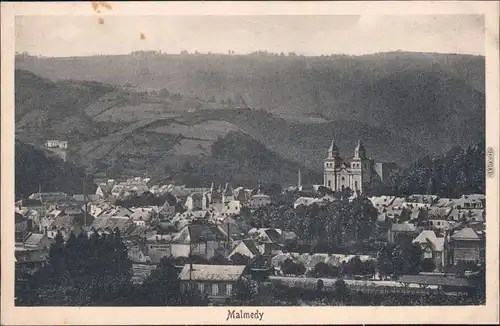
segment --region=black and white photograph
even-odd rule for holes
[[[13,20],[13,139],[13,201],[1,202],[11,213],[1,218],[13,220],[9,247],[13,271],[14,307],[221,307],[217,323],[266,322],[266,307],[378,307],[487,306],[487,264],[498,265],[498,248],[486,249],[487,237],[498,237],[498,185],[491,183],[493,198],[486,189],[488,176],[493,177],[497,140],[487,139],[487,46],[498,34],[487,34],[485,14],[362,13],[273,14],[183,14],[112,14],[124,2],[91,2],[77,4],[87,8],[87,14],[16,14]],[[497,260],[486,260],[489,249],[495,250]]]

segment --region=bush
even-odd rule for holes
[[[338,268],[334,266],[329,265],[323,262],[318,262],[314,267],[312,274],[315,277],[337,277],[338,275]]]
[[[305,273],[306,269],[303,264],[296,262],[295,263],[292,259],[288,258],[284,262],[282,266],[282,270],[285,275],[302,275]]]
[[[431,258],[427,258],[422,261],[421,270],[424,272],[432,272],[435,270],[436,266],[434,260]]]

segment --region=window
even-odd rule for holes
[[[198,285],[197,290],[201,293],[205,292],[204,291],[204,285],[205,284],[201,283],[196,284]]]
[[[229,296],[232,294],[232,284],[227,284],[226,287],[226,295]]]
[[[212,284],[212,295],[215,296],[219,295],[219,285],[217,284]]]
[[[359,189],[358,188],[358,183],[359,182],[355,181],[354,186],[355,190]]]
[[[332,188],[331,187],[331,180],[329,180],[328,183],[328,187]]]
[[[345,177],[343,175],[342,177],[342,181],[345,181]]]

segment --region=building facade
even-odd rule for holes
[[[361,141],[359,141],[355,149],[353,159],[349,162],[344,161],[339,154],[339,150],[334,141],[333,140],[328,150],[328,155],[324,162],[324,186],[335,191],[340,191],[345,188],[349,188],[354,191],[360,191],[362,192],[370,186],[371,180],[371,174],[373,167],[373,162],[366,157],[366,152]]]
[[[359,141],[354,151],[354,156],[350,161],[342,159],[339,154],[339,149],[333,140],[328,150],[328,154],[324,162],[324,186],[334,191],[341,191],[346,188],[363,193],[371,189],[374,185],[378,183],[382,184],[387,181],[389,175],[397,166],[393,163],[376,163],[370,158],[366,157],[366,151],[361,141]]]

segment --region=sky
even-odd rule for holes
[[[476,15],[455,15],[359,16],[355,15],[291,16],[261,16],[103,16],[103,24],[99,23],[97,16],[16,16],[15,27],[16,53],[27,52],[32,55],[61,57],[103,54],[123,54],[141,50],[155,50],[170,53],[178,53],[182,50],[219,53],[226,53],[231,50],[240,55],[260,50],[276,53],[294,52],[305,55],[340,54],[358,55],[399,50],[407,51],[469,54],[484,55],[484,17]]]

